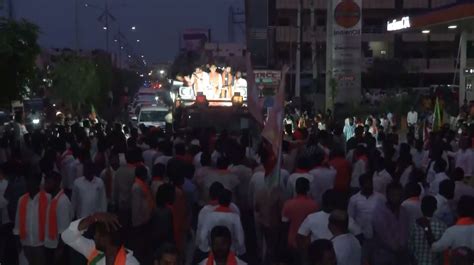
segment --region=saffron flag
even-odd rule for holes
[[[263,122],[262,105],[259,99],[259,92],[257,87],[254,73],[251,61],[251,53],[247,51],[246,56],[247,81],[248,85],[247,86],[247,103],[249,112],[258,124],[258,126],[263,126]]]
[[[279,184],[280,176],[281,151],[283,136],[284,101],[285,97],[285,86],[286,74],[288,71],[288,67],[284,66],[282,73],[282,79],[278,90],[276,91],[274,103],[268,114],[267,120],[263,129],[262,134],[265,149],[268,155],[268,158],[264,166],[265,170],[266,183],[270,186],[277,184]]]
[[[433,121],[432,130],[434,131],[438,131],[441,129],[442,125],[442,113],[438,98],[436,98],[436,101],[434,109],[433,117]]]

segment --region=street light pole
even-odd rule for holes
[[[333,73],[333,66],[332,62],[333,50],[333,40],[332,36],[333,26],[333,0],[328,0],[327,3],[327,13],[326,32],[327,36],[326,37],[326,66],[325,99],[325,103],[326,109],[333,110],[333,104],[335,99],[332,98],[331,87],[331,81]]]
[[[77,52],[78,52],[80,48],[79,39],[79,16],[78,11],[79,13],[79,8],[78,1],[80,0],[75,0],[74,5],[74,11],[75,35],[75,47]]]
[[[109,18],[108,13],[109,15],[108,6],[108,1],[106,0],[105,5],[105,19],[106,35],[106,51],[109,52]]]
[[[302,16],[303,0],[299,0],[298,4],[297,19],[297,38],[296,57],[296,66],[295,87],[295,97],[298,101],[301,93],[300,89],[301,89],[301,59],[302,37]]]
[[[315,6],[315,0],[310,0],[310,10],[311,30],[311,40],[312,60],[312,70],[313,84],[316,88],[317,76],[318,78],[317,65],[317,50],[316,33],[317,35],[316,28],[317,26],[315,12],[316,7]]]
[[[14,19],[14,11],[13,0],[8,0],[8,18],[10,19]]]

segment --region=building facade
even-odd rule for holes
[[[387,31],[387,20],[421,14],[463,1],[464,0],[362,0],[362,63],[362,88],[379,88],[378,84],[370,83],[369,73],[374,60],[380,59],[397,60],[405,69],[407,78],[400,86],[411,87],[429,86],[431,84],[452,84],[455,74],[458,55],[459,41],[461,33],[453,28],[452,32],[427,34],[420,32],[396,33]],[[302,19],[302,46],[301,50],[302,74],[301,91],[311,89],[312,70],[315,66],[318,74],[318,87],[324,87],[324,82],[326,70],[326,15],[327,0],[303,0]],[[269,54],[268,67],[284,64],[295,65],[297,39],[298,41],[297,14],[299,0],[269,0],[266,4],[268,17],[267,38],[267,50]],[[311,27],[311,16],[310,11],[311,1],[314,1],[315,9],[315,28]],[[316,38],[316,61],[313,65],[311,44],[312,38]],[[468,58],[472,53],[473,41],[468,41]],[[253,52],[255,46],[249,45],[249,50]],[[263,0],[251,0],[256,1],[266,2]]]

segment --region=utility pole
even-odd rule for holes
[[[316,84],[318,76],[317,63],[317,51],[316,28],[317,26],[315,12],[315,0],[310,0],[310,13],[311,33],[312,33],[311,38],[312,61],[312,69],[313,85],[315,89],[317,86]]]
[[[80,0],[75,0],[74,5],[74,11],[75,35],[75,44],[76,52],[79,52],[80,48],[79,39],[79,13],[78,15],[79,10],[79,6],[78,1]]]
[[[333,0],[327,0],[327,14],[326,35],[327,33],[326,42],[326,70],[325,97],[326,109],[333,110],[334,106],[333,105],[335,99],[332,99],[331,86],[331,80],[333,76],[333,45]]]
[[[106,51],[109,52],[109,31],[110,33],[109,24],[110,26],[109,19],[113,21],[115,21],[116,20],[114,16],[109,12],[108,1],[106,0],[105,4],[105,8],[103,12],[99,17],[98,19],[99,21],[104,23],[104,29],[106,33]]]
[[[118,45],[118,68],[121,68],[122,64],[122,51],[125,45],[127,44],[128,47],[128,45],[127,40],[125,36],[121,31],[120,26],[118,32],[114,35],[115,41]]]
[[[8,18],[10,19],[14,19],[14,11],[13,0],[8,0]]]
[[[296,59],[296,68],[295,73],[296,71],[295,82],[295,97],[298,103],[301,95],[301,59],[302,37],[302,18],[303,0],[299,0],[298,6],[297,17],[297,36]]]

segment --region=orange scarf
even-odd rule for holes
[[[149,188],[148,185],[145,184],[145,182],[137,177],[135,179],[135,184],[137,184],[139,186],[143,193],[147,202],[147,203],[151,210],[155,208],[155,202],[153,199],[153,197]]]
[[[96,265],[104,256],[104,254],[97,251],[97,249],[94,249],[90,255],[88,257],[88,261],[87,265]],[[125,265],[126,263],[126,258],[127,254],[125,248],[122,246],[117,253],[116,257],[115,258],[114,265]]]
[[[307,173],[310,171],[306,169],[296,168],[295,173],[299,173],[302,174]]]
[[[237,259],[234,252],[230,251],[227,258],[226,263],[228,265],[237,265]],[[206,265],[214,265],[214,257],[212,253],[213,252],[210,252]]]
[[[152,182],[153,181],[163,182],[163,177],[159,176],[155,176],[152,178]]]
[[[56,240],[58,235],[57,218],[57,208],[59,200],[64,193],[62,189],[51,202],[50,204],[49,213],[49,221],[48,219],[49,224],[49,228],[48,233],[49,239],[54,240]]]
[[[38,194],[39,198],[38,213],[39,239],[40,241],[44,241],[45,237],[45,233],[46,215],[48,203],[47,197],[45,191],[40,191]],[[29,192],[20,198],[19,205],[19,230],[21,240],[25,240],[27,235],[26,221],[27,217],[27,212],[28,202],[30,201],[30,197]]]
[[[474,218],[470,217],[463,217],[458,219],[455,225],[464,225],[462,226],[469,225],[473,225],[474,223]]]
[[[233,211],[229,208],[231,207],[219,205],[214,211],[217,212],[227,213],[231,213]]]
[[[411,197],[407,199],[408,201],[419,202],[420,200],[421,199],[417,196],[412,196],[414,197]]]

